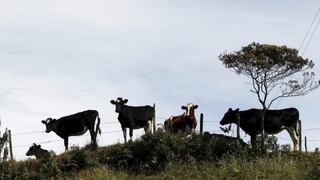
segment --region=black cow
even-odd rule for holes
[[[297,109],[293,108],[286,108],[288,109],[274,110],[267,110],[265,115],[265,119],[264,128],[266,134],[276,134],[280,132],[285,129],[289,132],[294,145],[294,150],[297,150],[299,143],[299,135],[300,137],[299,130],[299,113]],[[233,110],[230,107],[228,111],[220,122],[221,126],[222,125],[233,123],[237,124],[237,119],[240,119],[240,128],[244,131],[251,136],[251,144],[254,149],[255,147],[256,135],[261,133],[261,123],[263,115],[263,110],[259,109],[251,109],[244,111],[239,111],[239,109]]]
[[[59,136],[64,139],[65,150],[68,150],[68,137],[71,136],[75,136],[82,135],[88,130],[90,131],[91,139],[91,146],[92,144],[95,148],[97,144],[96,142],[96,138],[98,131],[101,135],[101,131],[99,126],[100,124],[100,120],[99,116],[98,111],[94,110],[88,110],[86,111],[80,112],[72,115],[66,116],[56,120],[57,119],[48,118],[47,120],[43,120],[42,123],[46,125],[46,132],[48,133],[52,131],[53,131]],[[97,118],[98,120],[95,130],[95,122]]]
[[[144,127],[145,132],[152,132],[152,126],[155,122],[155,108],[150,106],[149,105],[136,107],[125,105],[128,101],[127,98],[123,100],[120,96],[116,101],[112,100],[111,99],[110,103],[116,106],[115,112],[119,113],[118,118],[119,122],[120,122],[123,133],[125,143],[127,142],[126,135],[126,128],[129,128],[130,132],[129,133],[130,139],[132,140],[133,133],[133,129],[138,129]]]
[[[29,149],[26,154],[28,156],[33,156],[33,155],[37,158],[35,159],[47,158],[51,157],[51,155],[49,151],[41,148],[41,145],[38,145],[34,143]]]

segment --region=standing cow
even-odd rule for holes
[[[52,131],[54,132],[64,140],[65,149],[67,152],[68,148],[68,137],[71,136],[75,136],[82,135],[88,130],[90,131],[91,139],[91,144],[94,148],[97,145],[96,140],[98,131],[101,135],[101,131],[99,126],[100,124],[100,120],[99,116],[98,111],[94,110],[88,110],[86,111],[80,112],[75,114],[63,117],[59,119],[55,119],[49,118],[47,120],[43,120],[42,123],[46,125],[46,132],[48,133]],[[97,118],[96,130],[95,127],[95,122]]]
[[[180,107],[187,112],[185,112],[181,115],[177,116],[172,116],[164,122],[164,125],[166,130],[171,132],[176,133],[179,131],[186,132],[187,129],[191,129],[192,133],[195,130],[197,123],[194,113],[195,109],[199,108],[198,107],[198,105],[194,105],[191,103],[189,103],[185,106]]]
[[[37,158],[35,159],[47,158],[51,157],[51,155],[49,151],[41,148],[41,145],[38,145],[34,143],[29,149],[26,154],[28,156],[33,156],[33,155]]]
[[[133,129],[135,129],[144,128],[145,132],[152,132],[152,126],[155,122],[155,108],[151,106],[148,105],[144,106],[139,106],[137,107],[125,105],[128,101],[127,98],[123,100],[120,96],[116,101],[114,100],[110,100],[111,104],[115,105],[115,110],[118,114],[118,119],[121,125],[122,131],[123,129],[123,134],[125,143],[127,142],[126,135],[126,128],[129,128],[130,132],[129,131],[130,140],[132,140],[133,133]]]
[[[299,131],[300,127],[299,126],[299,111],[295,108],[286,108],[288,109],[274,110],[267,110],[265,114],[264,125],[264,129],[267,134],[276,134],[280,132],[285,129],[287,130],[290,135],[294,145],[294,150],[297,150],[299,143],[299,135],[300,137]],[[248,134],[250,135],[251,139],[251,144],[253,148],[255,148],[256,138],[257,134],[261,134],[261,125],[263,114],[263,110],[259,109],[251,109],[243,111],[239,111],[239,109],[233,110],[230,108],[225,114],[223,118],[220,122],[221,125],[229,124],[233,123],[237,124],[237,119],[241,120],[240,121],[240,128]]]

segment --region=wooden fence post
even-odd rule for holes
[[[153,126],[153,134],[155,134],[156,130],[156,114],[155,103],[153,104],[154,112],[154,117],[153,121],[154,119]]]
[[[204,134],[203,133],[203,113],[201,113],[200,116],[200,135]]]
[[[307,137],[305,135],[305,152],[307,152]]]
[[[9,142],[9,148],[10,156],[11,160],[13,160],[13,156],[12,145],[12,141],[11,130],[8,130]]]
[[[302,149],[302,131],[301,120],[298,121],[299,127],[299,150],[301,153]]]

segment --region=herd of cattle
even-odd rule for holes
[[[290,108],[278,110],[267,110],[264,114],[264,111],[260,109],[250,109],[245,111],[233,110],[230,108],[225,114],[220,123],[222,125],[230,124],[232,123],[236,124],[240,122],[240,128],[251,136],[251,144],[254,148],[255,144],[256,136],[261,133],[261,124],[263,116],[264,118],[264,131],[268,134],[275,134],[280,132],[285,129],[288,131],[292,139],[294,146],[294,150],[297,150],[299,143],[299,114],[298,110],[294,108]],[[82,135],[89,130],[91,138],[91,146],[96,148],[97,144],[96,139],[98,133],[101,134],[99,113],[95,110],[88,110],[57,119],[49,118],[41,122],[46,126],[46,132],[48,133],[52,131],[64,140],[65,150],[68,151],[68,140],[69,136],[73,136]],[[152,132],[152,129],[155,125],[155,107],[150,105],[142,106],[130,106],[126,105],[129,100],[120,97],[115,100],[110,100],[111,104],[115,105],[115,112],[118,113],[118,121],[120,122],[123,133],[125,144],[127,141],[127,133],[126,129],[129,128],[129,132],[130,140],[132,140],[133,133],[133,129],[144,128],[145,132]],[[185,111],[182,115],[176,116],[172,116],[164,121],[164,125],[165,131],[176,133],[180,131],[185,132],[191,132],[195,131],[197,121],[194,113],[198,106],[191,103],[186,104],[188,105],[180,107]],[[33,144],[25,155],[30,156],[35,155],[37,159],[42,158],[49,157],[50,153],[46,150],[42,149],[40,145]]]

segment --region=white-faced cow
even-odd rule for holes
[[[100,122],[99,113],[95,110],[88,110],[86,111],[80,112],[75,114],[63,117],[59,119],[55,119],[49,118],[47,120],[43,120],[42,123],[46,125],[46,132],[48,133],[52,131],[54,132],[63,139],[64,139],[65,150],[68,150],[68,137],[71,136],[75,136],[82,135],[88,130],[89,130],[91,137],[91,145],[95,148],[97,144],[96,142],[97,132],[101,133],[100,126],[99,128]],[[95,129],[95,122],[97,118],[97,124]]]
[[[28,156],[33,156],[33,155],[37,158],[35,159],[47,158],[51,157],[51,155],[49,151],[41,148],[41,145],[38,145],[34,143],[29,149],[26,154]]]
[[[293,108],[286,108],[288,109],[274,110],[267,110],[265,116],[264,125],[264,129],[266,134],[276,134],[280,132],[285,129],[289,132],[294,145],[294,150],[297,150],[299,143],[299,138],[300,134],[299,133],[299,113],[297,109]],[[221,126],[222,125],[233,123],[237,124],[237,119],[241,120],[240,121],[240,128],[248,134],[250,135],[251,139],[251,144],[254,149],[255,147],[256,138],[257,134],[261,134],[261,125],[263,114],[263,110],[259,109],[251,109],[243,111],[239,111],[239,109],[233,110],[230,108],[225,114],[223,118],[220,122]]]
[[[152,132],[152,126],[155,122],[155,111],[154,107],[148,105],[144,106],[137,106],[137,107],[125,105],[128,101],[127,98],[123,100],[120,96],[116,101],[114,100],[110,100],[111,104],[115,105],[115,110],[118,114],[118,119],[121,125],[122,131],[123,129],[123,134],[125,143],[127,142],[126,135],[126,128],[129,128],[130,132],[129,133],[130,139],[132,140],[133,133],[133,129],[135,129],[144,128],[145,132]]]
[[[180,107],[184,110],[187,110],[182,115],[176,116],[172,116],[164,122],[165,129],[168,131],[175,133],[180,132],[178,131],[186,132],[187,129],[189,129],[193,132],[195,130],[197,123],[194,113],[195,109],[199,108],[198,107],[198,105],[194,105],[191,103],[189,103],[185,106]]]

